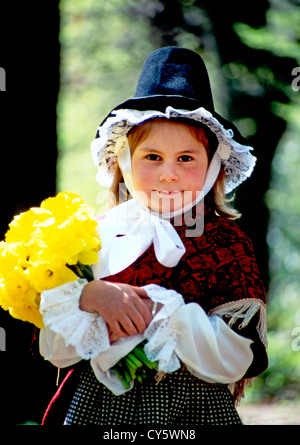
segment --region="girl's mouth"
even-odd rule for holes
[[[157,191],[155,192],[159,194],[159,196],[166,197],[174,197],[180,193],[180,191],[178,190],[169,191],[165,190],[160,190],[162,191]]]

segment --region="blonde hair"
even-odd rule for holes
[[[226,178],[224,169],[222,166],[217,179],[212,189],[205,198],[206,202],[215,210],[216,214],[232,220],[239,218],[242,215],[228,203],[232,203],[233,198],[227,200],[225,193],[225,182]],[[188,128],[196,139],[203,143],[210,161],[216,149],[216,138],[211,131],[205,129],[203,125],[188,121],[187,123],[187,119],[175,119],[180,123]],[[152,128],[154,123],[161,123],[166,119],[160,118],[154,118],[146,121],[134,127],[128,134],[128,138],[131,154],[133,154],[137,146],[145,140],[149,134]],[[114,198],[114,205],[118,205],[120,196],[121,195],[122,200],[126,200],[130,197],[128,191],[120,190],[120,184],[124,182],[120,167],[116,164],[113,181],[110,190]]]

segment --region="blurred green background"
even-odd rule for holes
[[[165,45],[184,46],[200,53],[206,61],[211,79],[216,109],[233,120],[254,146],[259,159],[258,174],[249,185],[245,185],[239,202],[244,214],[254,217],[249,224],[249,232],[264,228],[264,240],[256,239],[257,253],[266,246],[268,254],[262,262],[267,261],[265,276],[268,300],[269,369],[257,379],[252,389],[247,392],[246,401],[300,400],[300,176],[300,92],[300,69],[291,70],[300,66],[300,10],[298,1],[279,0],[251,2],[235,6],[235,2],[132,0],[60,0],[61,81],[58,104],[58,144],[57,189],[77,192],[99,211],[101,204],[98,199],[99,189],[95,181],[96,169],[91,160],[89,149],[99,123],[115,105],[133,95],[143,61],[152,50]],[[261,208],[257,203],[257,195],[262,197]]]
[[[95,180],[96,168],[91,161],[90,146],[98,125],[113,107],[133,95],[143,62],[152,50],[168,45],[183,46],[196,51],[205,59],[211,80],[216,110],[235,123],[253,147],[258,160],[253,175],[239,187],[235,198],[236,206],[244,216],[237,223],[251,238],[267,293],[268,307],[269,369],[256,379],[253,389],[247,391],[243,404],[250,402],[249,409],[256,408],[255,402],[280,402],[297,412],[293,402],[300,402],[300,168],[299,135],[300,131],[300,0],[264,0],[215,2],[208,0],[54,0],[43,3],[33,0],[29,2],[3,2],[0,16],[0,34],[1,38],[0,65],[6,72],[6,91],[0,93],[1,130],[0,134],[2,174],[0,188],[1,206],[0,231],[2,239],[13,216],[31,207],[40,205],[42,200],[62,190],[70,190],[78,193],[98,211],[102,211],[100,189]],[[34,327],[11,316],[0,307],[0,329],[5,332],[6,348],[0,355],[0,377],[1,387],[0,422],[2,426],[30,421],[40,423],[46,408],[56,389],[57,369],[39,355]]]

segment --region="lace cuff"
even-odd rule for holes
[[[109,338],[105,321],[99,315],[86,312],[79,309],[79,300],[83,288],[88,282],[83,279],[79,279],[65,284],[50,290],[44,291],[41,296],[40,310],[46,328],[50,328],[53,332],[62,336],[65,340],[66,348],[70,345],[74,347],[78,356],[84,359],[90,359],[96,356],[110,347]]]
[[[150,361],[158,361],[158,371],[167,372],[165,373],[173,372],[180,368],[181,364],[175,352],[177,332],[172,321],[172,316],[179,308],[185,304],[182,296],[175,291],[166,289],[155,285],[150,285],[144,287],[149,297],[155,302],[163,304],[162,309],[157,313],[144,333],[145,337],[148,341],[145,346],[145,352]]]

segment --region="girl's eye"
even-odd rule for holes
[[[149,160],[154,161],[158,161],[160,160],[160,156],[156,154],[150,154],[145,157]]]
[[[178,160],[181,162],[188,162],[194,159],[189,155],[183,155],[181,156],[180,156]]]

